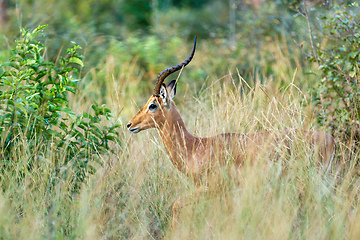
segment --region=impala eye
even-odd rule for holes
[[[157,105],[155,103],[151,103],[148,107],[149,110],[153,111],[157,109]]]

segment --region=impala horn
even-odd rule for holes
[[[188,58],[183,62],[177,65],[170,68],[168,68],[164,70],[158,75],[154,90],[153,95],[155,96],[159,96],[161,86],[164,81],[166,77],[175,72],[181,69],[187,65],[192,59],[194,55],[196,46],[196,35],[195,37],[193,47],[191,52]]]

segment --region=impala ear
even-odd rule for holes
[[[166,107],[169,104],[170,100],[168,96],[168,94],[167,90],[165,86],[165,84],[162,84],[162,85],[160,89],[160,93],[159,95],[162,100],[163,103]]]
[[[171,99],[175,97],[174,96],[176,95],[176,87],[177,85],[176,80],[172,80],[168,85],[167,88],[166,88],[169,95]]]

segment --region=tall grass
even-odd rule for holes
[[[350,166],[342,176],[336,178],[336,166],[326,175],[320,174],[318,168],[311,164],[313,160],[310,147],[300,143],[295,153],[269,165],[264,172],[262,165],[271,159],[260,160],[256,168],[245,168],[236,176],[224,176],[223,184],[228,184],[227,194],[200,198],[200,201],[185,207],[181,210],[179,227],[171,229],[171,205],[177,198],[191,193],[195,188],[191,181],[173,167],[155,130],[149,130],[136,135],[130,135],[124,130],[120,135],[123,142],[122,148],[117,149],[115,154],[103,159],[104,164],[74,198],[69,198],[68,187],[71,179],[60,179],[55,188],[49,189],[43,176],[33,173],[19,182],[9,178],[2,178],[3,190],[0,194],[0,235],[2,239],[155,239],[163,237],[169,239],[345,239],[355,239],[359,238],[358,183],[357,173],[353,166],[359,158],[357,154],[351,160],[346,152],[337,152],[337,161],[350,161]],[[199,136],[209,136],[224,132],[237,132],[242,133],[289,128],[311,128],[312,122],[311,118],[301,105],[299,95],[303,94],[296,86],[290,83],[282,89],[270,82],[258,84],[253,88],[248,88],[244,82],[229,78],[225,81],[216,83],[203,89],[199,97],[189,98],[180,98],[184,103],[179,107],[189,130]],[[39,168],[46,172],[52,172],[52,157],[38,162]],[[17,164],[22,165],[30,148],[24,151],[14,152],[13,159],[20,159]],[[137,109],[133,107],[129,112],[136,113]],[[285,161],[287,172],[283,174]]]
[[[124,127],[119,134],[123,145],[115,149],[115,154],[104,156],[96,174],[90,177],[77,195],[71,195],[71,179],[57,179],[55,187],[49,187],[49,177],[54,170],[54,153],[47,158],[36,161],[38,171],[33,171],[24,178],[13,178],[7,175],[1,176],[0,211],[0,239],[224,239],[358,239],[360,235],[359,188],[358,170],[355,165],[359,160],[359,153],[353,153],[347,142],[337,142],[338,150],[334,164],[329,172],[323,176],[314,162],[310,147],[303,143],[300,137],[296,141],[291,157],[285,154],[276,162],[271,159],[260,159],[256,167],[245,167],[236,174],[230,176],[220,168],[221,176],[219,188],[226,190],[224,194],[215,194],[210,197],[202,197],[196,202],[181,209],[178,228],[171,228],[172,212],[171,205],[179,198],[190,194],[196,189],[191,180],[176,170],[166,153],[156,130],[148,130],[132,136]],[[233,69],[226,76],[212,76],[195,86],[190,79],[180,78],[181,86],[178,91],[175,101],[183,117],[188,130],[197,136],[208,137],[225,132],[248,133],[271,130],[283,130],[288,128],[315,129],[311,108],[303,108],[301,100],[306,95],[298,85],[307,85],[305,74],[290,65],[291,53],[273,48],[276,58],[277,74],[268,78],[259,73],[249,74],[246,81]],[[108,91],[103,100],[108,103],[125,124],[146,101],[145,90],[139,91],[143,75],[136,64],[136,59],[121,66],[121,71],[114,71],[119,67],[114,56],[109,55],[100,71],[91,70],[86,77],[93,80],[83,82],[83,92],[72,99],[73,108],[84,112],[90,105],[91,99],[102,84],[106,83]],[[18,168],[24,168],[32,150],[23,144],[13,152],[12,159]],[[205,68],[210,68],[214,60],[217,64],[219,59],[211,58],[200,52],[199,59],[208,63]],[[195,62],[196,69],[203,66]]]

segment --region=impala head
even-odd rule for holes
[[[149,128],[153,128],[157,126],[162,126],[166,119],[166,114],[170,109],[172,105],[172,99],[176,93],[176,81],[174,80],[170,82],[167,87],[164,83],[165,78],[171,74],[181,69],[187,65],[192,59],[194,55],[196,46],[196,36],[195,38],[193,48],[188,58],[183,62],[178,65],[168,68],[164,70],[159,74],[156,82],[153,94],[149,99],[143,108],[131,119],[127,125],[129,131],[133,133],[137,133],[141,131]]]

